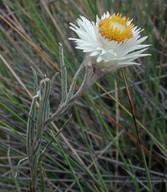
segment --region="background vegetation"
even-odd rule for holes
[[[95,21],[96,15],[101,15],[107,11],[111,13],[121,13],[126,16],[132,18],[134,23],[144,29],[142,36],[148,35],[147,43],[152,45],[147,52],[152,56],[138,59],[140,66],[129,67],[125,71],[132,99],[133,99],[137,122],[145,155],[145,163],[143,162],[137,139],[135,127],[127,94],[120,70],[114,74],[108,74],[103,77],[79,99],[65,116],[48,127],[42,138],[42,148],[47,148],[41,163],[37,177],[37,191],[55,191],[110,192],[132,192],[137,191],[144,192],[149,191],[162,192],[167,191],[167,168],[166,164],[167,150],[167,132],[166,125],[167,93],[166,86],[167,76],[166,72],[167,62],[166,48],[167,34],[167,4],[162,0],[61,0],[0,0],[0,188],[1,192],[29,191],[30,169],[27,161],[26,142],[26,130],[30,107],[34,93],[34,77],[32,68],[36,71],[39,81],[46,77],[51,78],[60,70],[59,43],[63,44],[65,64],[68,72],[69,84],[84,56],[82,52],[75,49],[75,44],[67,39],[76,35],[69,29],[69,23],[74,22],[81,15]],[[54,80],[50,98],[50,109],[53,113],[58,105],[61,98],[60,83],[60,72]],[[78,87],[81,82],[82,78],[78,80]]]

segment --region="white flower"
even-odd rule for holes
[[[143,53],[148,47],[150,45],[142,44],[144,40],[145,41],[147,37],[141,37],[140,32],[143,30],[137,27],[132,24],[132,20],[130,20],[125,17],[123,17],[119,14],[115,14],[111,15],[108,12],[102,16],[100,20],[97,16],[97,20],[96,23],[90,21],[84,17],[81,16],[77,21],[78,26],[71,23],[70,28],[75,31],[79,38],[70,38],[70,40],[74,40],[77,44],[76,48],[80,49],[84,52],[90,55],[92,64],[93,64],[99,69],[104,72],[114,71],[122,67],[139,64],[133,61],[139,57],[149,55]]]

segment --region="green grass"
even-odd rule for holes
[[[142,66],[133,66],[124,70],[136,111],[135,119],[143,147],[143,151],[138,143],[135,125],[124,82],[119,69],[114,75],[106,74],[81,97],[75,103],[65,116],[50,125],[41,137],[41,147],[44,151],[36,177],[37,182],[36,191],[50,192],[54,191],[113,192],[117,191],[126,192],[162,192],[167,191],[167,166],[166,162],[167,150],[166,111],[167,107],[166,98],[166,67],[167,57],[166,53],[167,31],[165,20],[166,6],[164,1],[152,0],[135,1],[83,0],[60,1],[44,0],[39,1],[31,0],[22,0],[16,1],[2,0],[0,8],[0,114],[0,191],[29,191],[29,184],[31,180],[30,167],[27,159],[26,142],[26,130],[32,98],[37,90],[39,82],[46,76],[51,79],[60,69],[61,59],[59,55],[59,42],[63,45],[65,63],[67,70],[68,86],[84,57],[82,51],[76,50],[74,43],[67,39],[76,35],[69,29],[69,23],[74,22],[81,15],[95,21],[96,15],[102,15],[105,11],[120,13],[133,19],[134,23],[144,29],[141,35],[148,36],[147,43],[152,45],[146,52],[152,54],[148,57],[138,59]],[[59,72],[53,83],[50,96],[50,112],[54,113],[61,99],[61,81]],[[83,79],[79,79],[76,84],[80,85]],[[33,71],[36,71],[37,76],[35,80]],[[47,115],[49,111],[44,112],[43,116]],[[34,91],[34,82],[37,87]],[[30,122],[32,126],[35,119]],[[38,111],[38,106],[34,106]]]

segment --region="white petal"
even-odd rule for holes
[[[92,57],[94,61],[97,61],[97,66],[102,69],[100,70],[107,71],[113,71],[121,67],[126,66],[133,65],[137,65],[137,63],[133,61],[139,57],[143,57],[149,55],[149,54],[142,53],[149,48],[147,47],[151,46],[146,44],[141,44],[146,40],[147,36],[143,37],[142,38],[140,34],[142,30],[142,29],[137,27],[133,27],[132,31],[133,37],[124,41],[125,42],[121,43],[114,41],[110,41],[101,36],[101,35],[98,31],[98,24],[101,19],[104,19],[110,17],[110,16],[109,12],[103,14],[101,18],[100,19],[97,15],[96,19],[96,23],[92,22],[91,22],[86,18],[82,16],[78,19],[77,20],[77,26],[70,22],[70,27],[78,36],[78,38],[68,38],[76,42],[76,49],[80,49],[84,51],[82,52],[89,53],[90,57]],[[128,25],[132,23],[132,19],[128,23]]]

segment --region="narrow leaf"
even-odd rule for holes
[[[60,60],[61,74],[61,84],[62,94],[62,98],[61,103],[62,103],[66,100],[67,94],[67,72],[66,67],[64,62],[64,58],[63,47],[61,43],[59,43],[60,46],[59,50],[60,48]]]

